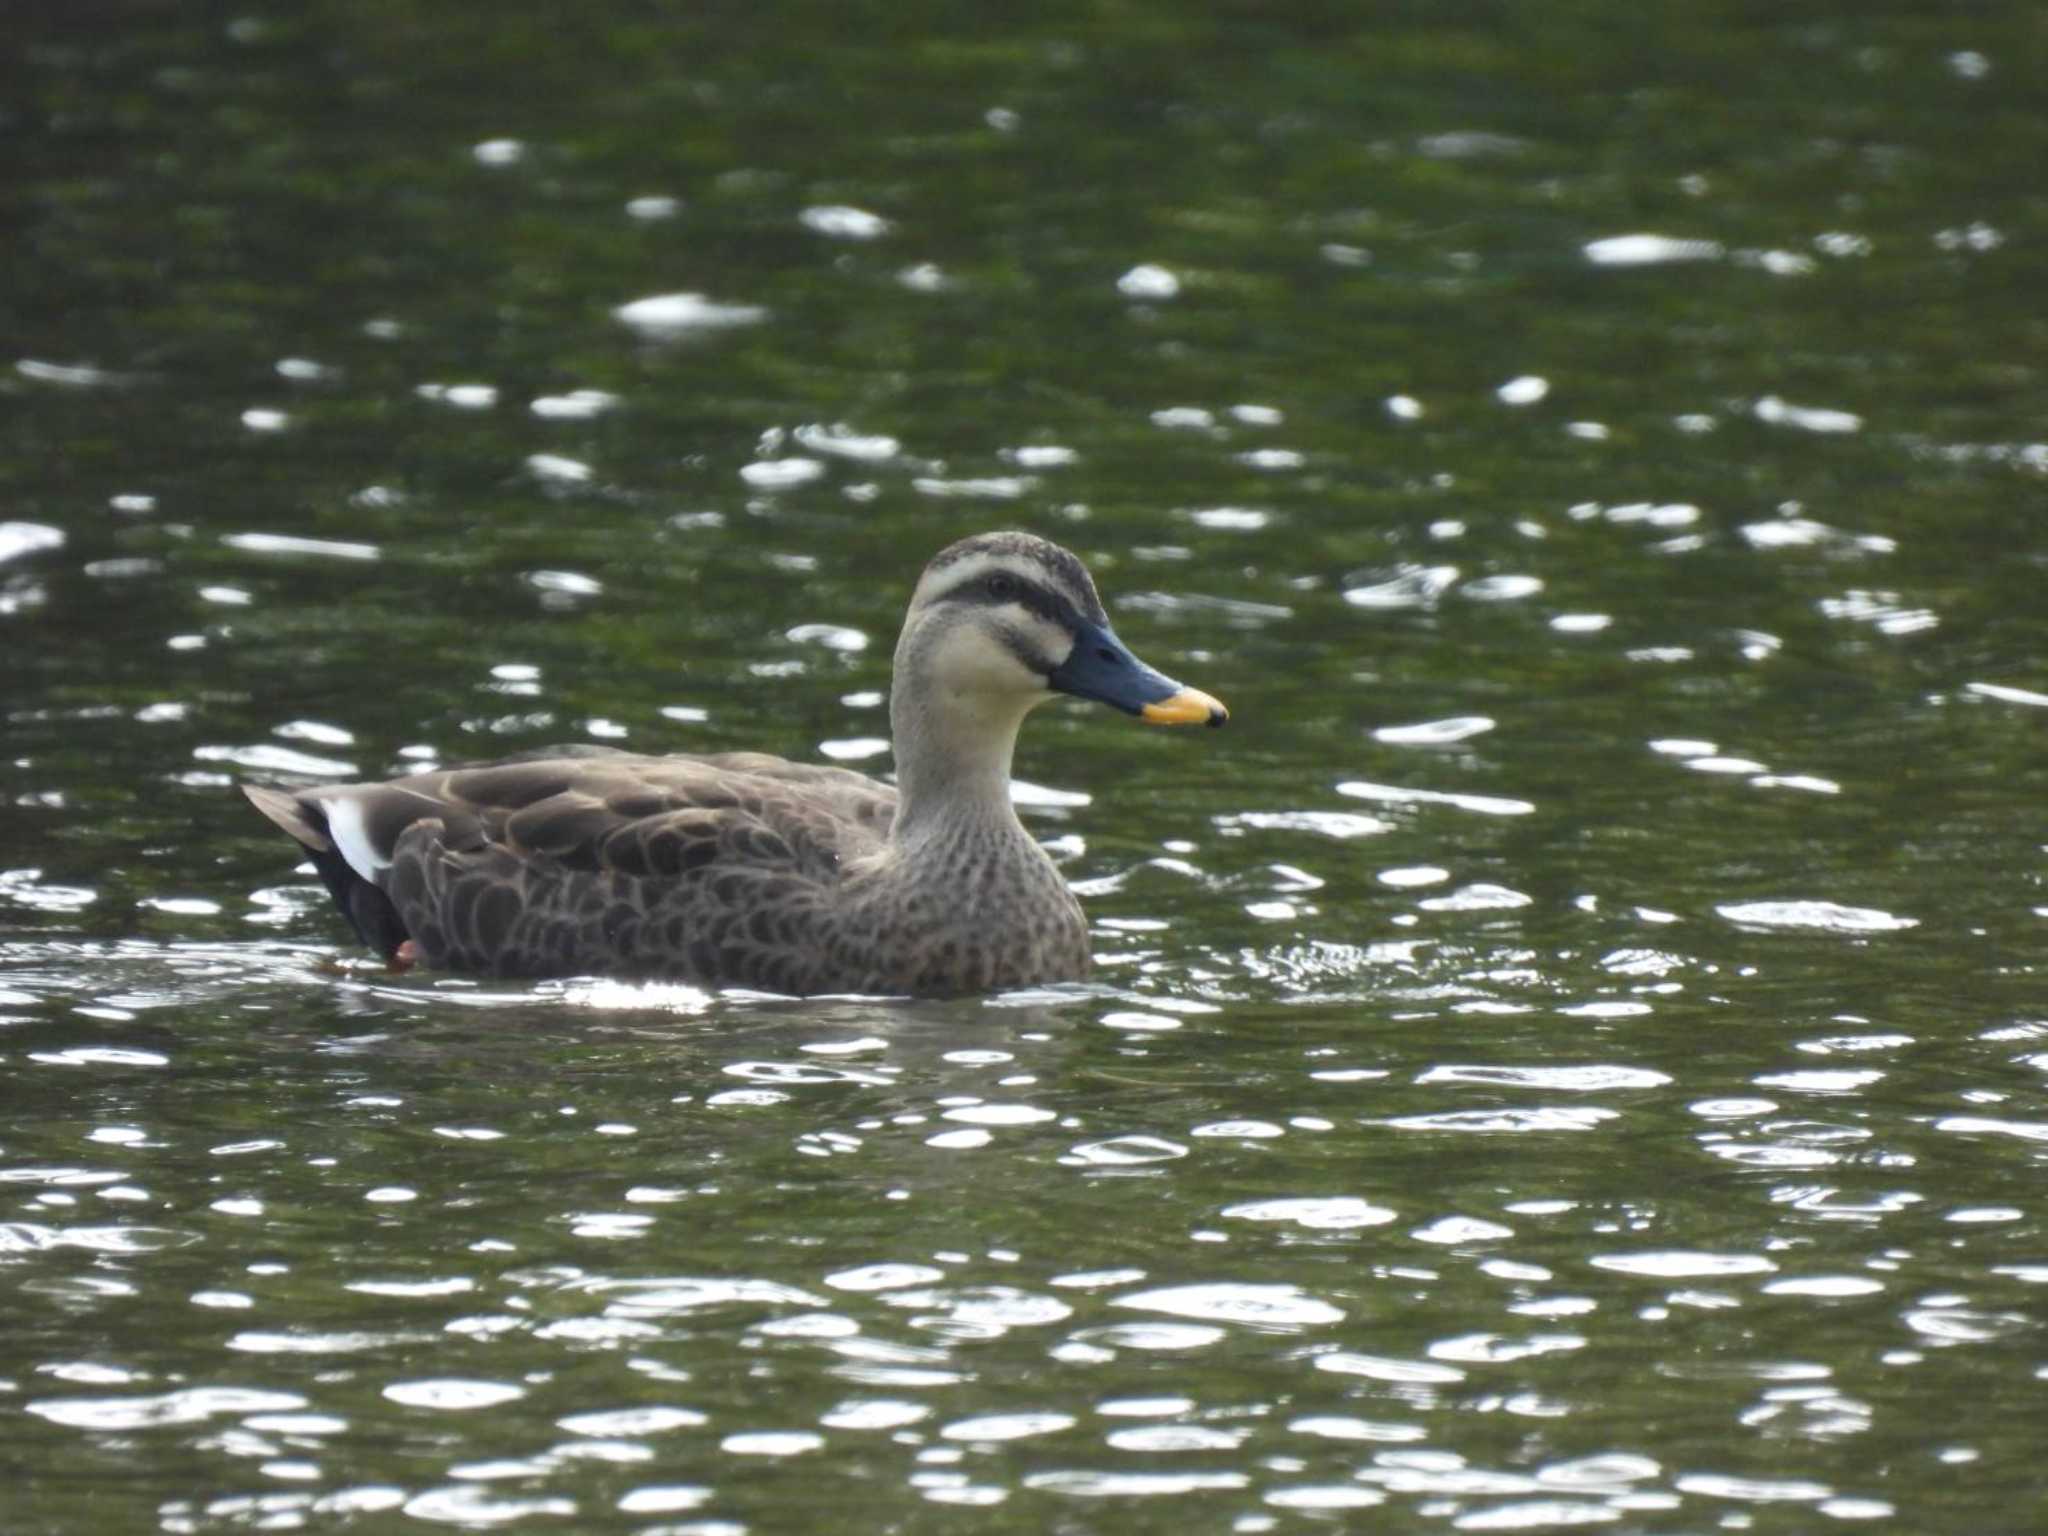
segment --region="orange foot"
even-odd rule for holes
[[[420,956],[419,948],[414,940],[408,938],[400,943],[389,957],[389,969],[395,974],[402,974],[410,970],[419,962]]]

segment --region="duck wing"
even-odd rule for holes
[[[832,896],[848,862],[881,848],[895,811],[894,790],[860,774],[753,754],[653,757],[609,752],[546,753],[373,784],[323,786],[292,792],[244,787],[253,804],[305,847],[335,900],[365,943],[392,959],[410,938],[419,957],[435,968],[527,977],[598,973],[813,991],[835,947],[829,932]]]

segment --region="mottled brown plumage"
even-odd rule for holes
[[[918,584],[897,650],[891,706],[899,783],[753,753],[654,757],[583,746],[376,783],[280,790],[243,786],[256,808],[299,841],[362,939],[389,958],[415,954],[433,968],[518,977],[594,974],[737,985],[779,992],[962,993],[1076,979],[1088,972],[1087,928],[1079,905],[1049,858],[1018,822],[1008,795],[1010,756],[1024,714],[1059,690],[1102,701],[1162,723],[1223,722],[1222,706],[1147,669],[1114,638],[1086,570],[1070,553],[1027,534],[991,534],[961,541],[936,556]]]

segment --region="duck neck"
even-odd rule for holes
[[[890,699],[899,801],[891,839],[906,853],[934,843],[1013,839],[1034,845],[1014,812],[1010,792],[1011,765],[1017,736],[1031,702],[974,698],[934,699],[927,691],[899,686]]]

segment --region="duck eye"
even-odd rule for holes
[[[991,598],[1000,601],[1006,601],[1018,597],[1020,589],[1017,580],[1007,573],[998,572],[990,575],[986,580],[985,589]]]

